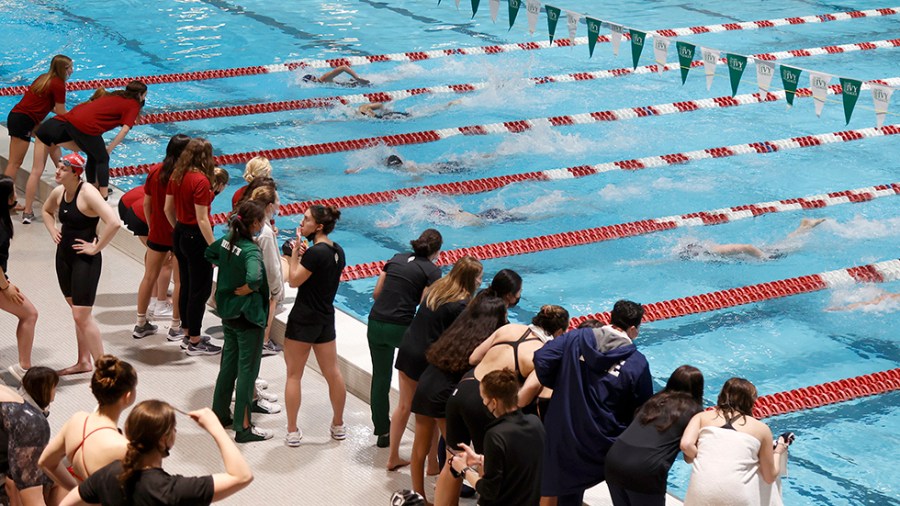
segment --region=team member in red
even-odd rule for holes
[[[145,258],[145,271],[138,290],[137,311],[137,320],[133,333],[133,338],[143,338],[156,332],[157,327],[147,321],[147,314],[153,289],[156,285],[165,264],[171,264],[173,245],[173,229],[164,212],[167,186],[174,170],[176,162],[190,140],[187,135],[177,134],[171,138],[167,146],[165,160],[151,169],[142,188],[144,193],[141,205],[149,226],[149,231],[146,243],[147,251]],[[177,265],[173,265],[172,270],[175,277],[175,289],[173,293],[172,324],[169,330],[168,339],[176,341],[182,338],[179,304],[180,278]],[[168,285],[168,277],[166,277],[166,290]],[[159,316],[159,311],[153,311]]]
[[[207,337],[203,340],[200,333],[207,300],[211,292],[213,267],[204,257],[205,250],[214,240],[209,212],[213,196],[214,172],[215,168],[211,144],[204,138],[195,138],[190,140],[179,157],[167,186],[164,210],[169,223],[173,226],[173,248],[181,277],[179,305],[185,337],[182,344],[188,355],[211,355],[221,353],[221,348],[210,343]]]
[[[35,143],[33,168],[26,191],[25,213],[30,213],[32,204],[40,176],[43,171],[49,148],[58,145],[87,153],[87,162],[85,169],[87,181],[99,189],[102,197],[106,198],[108,193],[109,169],[109,154],[124,138],[134,124],[147,95],[147,86],[139,81],[131,81],[125,89],[108,93],[101,91],[95,94],[92,100],[78,105],[68,112],[45,122],[37,129],[36,136],[39,142]],[[123,127],[109,144],[105,145],[102,134],[119,126]]]
[[[51,111],[58,115],[66,113],[66,87],[65,83],[73,71],[73,62],[69,57],[62,55],[57,55],[52,58],[49,72],[41,75],[33,82],[25,93],[21,101],[13,107],[8,116],[7,125],[10,137],[10,141],[8,162],[5,174],[15,180],[15,176],[23,161],[35,129]],[[60,155],[58,150],[52,154],[54,163],[58,163]]]

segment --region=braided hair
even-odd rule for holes
[[[151,452],[158,449],[161,441],[165,439],[175,428],[175,411],[168,403],[158,400],[148,400],[140,403],[134,407],[125,422],[125,434],[128,440],[127,450],[122,462],[123,471],[117,478],[127,498],[132,497],[141,459]]]

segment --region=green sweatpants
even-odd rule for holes
[[[264,329],[253,324],[242,317],[237,319],[223,320],[224,340],[219,372],[215,387],[212,409],[223,424],[230,419],[230,406],[232,393],[235,392],[235,407],[234,426],[235,430],[241,430],[245,413],[249,422],[256,380],[260,367]]]
[[[390,408],[389,395],[392,377],[395,350],[401,344],[402,338],[408,326],[369,319],[368,324],[367,336],[373,369],[370,394],[371,414],[375,435],[389,434],[390,428],[390,419],[389,414]]]

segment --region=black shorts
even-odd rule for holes
[[[471,370],[462,378],[446,403],[446,432],[445,439],[447,447],[455,452],[459,451],[459,443],[471,444],[476,453],[482,453],[484,436],[490,423],[495,419],[484,405],[480,392],[480,382],[474,377],[474,370]]]
[[[60,243],[57,248],[56,259],[56,267],[58,282],[64,297],[72,299],[72,304],[76,306],[90,306],[94,305],[102,267],[102,258],[100,252],[93,256],[77,253],[71,249],[71,244],[67,245]]]
[[[310,323],[297,321],[297,319],[289,317],[286,326],[284,338],[292,340],[312,344],[323,344],[336,340],[336,335],[334,319],[334,315],[331,315],[330,321],[319,323]]]
[[[31,117],[23,113],[14,112],[10,112],[7,119],[7,127],[10,137],[18,138],[30,142],[32,137],[32,133],[34,129],[35,124]]]
[[[149,235],[149,226],[138,217],[132,208],[125,206],[124,202],[120,199],[118,206],[119,216],[124,224],[135,236],[146,237]]]
[[[460,378],[459,374],[448,373],[430,365],[420,377],[412,402],[411,407],[412,413],[438,419],[446,418],[447,402],[454,390]]]
[[[49,146],[67,142],[73,140],[67,129],[67,123],[62,121],[55,117],[41,123],[36,132],[36,137],[43,143]]]
[[[148,240],[147,243],[147,247],[152,250],[158,252],[164,253],[173,251],[173,246],[168,246],[159,244]]]

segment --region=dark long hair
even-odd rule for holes
[[[248,185],[246,189],[234,207],[235,210],[239,208],[241,204],[251,199],[254,191],[258,188],[265,187],[269,187],[276,191],[277,187],[274,178],[262,176],[254,178]]]
[[[252,241],[253,237],[250,228],[255,222],[263,222],[265,219],[265,205],[257,201],[251,200],[247,200],[240,205],[235,213],[232,214],[229,224],[230,230],[227,240],[233,245],[239,237],[247,240]],[[231,254],[231,249],[229,248],[229,254]]]
[[[646,401],[636,414],[636,419],[643,425],[655,424],[656,429],[660,432],[664,432],[680,419],[692,416],[702,410],[702,399],[704,380],[702,373],[695,367],[688,365],[682,365],[672,373],[665,388]]]
[[[125,436],[129,441],[125,456],[122,460],[123,471],[118,477],[119,482],[124,491],[126,497],[132,497],[135,474],[138,470],[139,460],[145,455],[158,448],[160,443],[175,427],[175,411],[168,403],[158,400],[148,400],[140,403],[134,407],[125,422]]]
[[[0,224],[6,229],[10,239],[12,239],[14,232],[12,221],[10,215],[10,209],[8,205],[10,197],[14,192],[14,182],[11,177],[4,175],[0,175],[0,205],[4,211],[0,211]]]
[[[752,409],[757,397],[757,389],[750,381],[743,378],[733,377],[725,382],[718,396],[716,408],[724,417],[739,415],[746,416],[752,416]]]
[[[167,185],[170,178],[174,170],[176,162],[191,138],[184,134],[176,134],[170,138],[166,150],[166,154],[162,164],[159,180],[162,185]]]
[[[506,302],[502,299],[485,293],[481,293],[471,301],[460,315],[441,335],[436,342],[429,347],[426,353],[427,360],[436,367],[448,373],[461,373],[471,368],[469,357],[476,347],[506,322]]]
[[[140,95],[147,91],[147,86],[142,82],[137,80],[133,80],[122,90],[117,90],[109,93],[110,95],[114,95],[132,99],[142,104]]]
[[[485,291],[490,295],[503,298],[507,296],[515,296],[522,289],[522,279],[520,275],[511,269],[502,269],[496,273],[492,280],[490,285]]]
[[[198,170],[209,180],[211,187],[214,183],[214,173],[215,165],[211,143],[205,139],[200,137],[196,137],[189,140],[176,161],[171,178],[179,186],[182,182],[185,174],[192,170]]]

